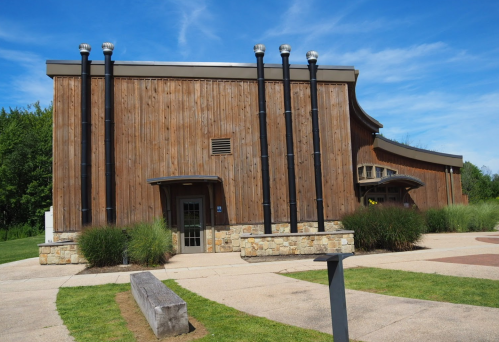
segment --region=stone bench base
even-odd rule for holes
[[[75,264],[86,264],[87,260],[79,253],[78,244],[75,242],[53,242],[49,243],[38,244],[39,250],[39,261],[41,265],[52,265]]]
[[[189,326],[186,302],[160,281],[149,272],[142,272],[130,275],[132,293],[157,338],[180,335],[189,332]]]

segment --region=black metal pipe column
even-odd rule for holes
[[[265,45],[261,44],[254,45],[254,50],[257,60],[257,75],[258,87],[259,109],[260,142],[261,150],[262,175],[263,197],[264,227],[264,234],[272,234],[271,219],[270,181],[269,170],[268,145],[267,137],[266,106],[265,81],[264,74],[264,66],[263,59],[265,51]]]
[[[306,55],[309,63],[308,67],[310,72],[310,91],[311,97],[312,119],[313,138],[314,158],[315,181],[318,229],[319,232],[325,232],[324,221],[323,195],[322,192],[322,176],[321,163],[320,142],[319,127],[318,112],[317,89],[317,81],[316,76],[318,67],[316,63],[319,54],[315,51],[309,51]]]
[[[84,226],[91,223],[91,216],[89,202],[90,179],[89,174],[90,165],[89,160],[90,155],[88,146],[89,139],[88,139],[90,130],[89,123],[89,118],[87,105],[89,102],[88,96],[89,82],[89,66],[88,57],[91,50],[91,45],[82,42],[79,46],[79,48],[82,60],[81,61],[81,211],[82,225]]]
[[[114,169],[113,136],[113,111],[113,84],[112,86],[113,78],[113,74],[111,58],[113,52],[114,46],[112,43],[106,42],[102,44],[103,51],[105,58],[105,166],[106,188],[106,202],[107,224],[114,224],[115,220]]]
[[[288,175],[289,200],[290,222],[290,229],[291,233],[297,233],[297,215],[296,192],[295,178],[294,159],[293,136],[292,121],[291,102],[290,79],[290,74],[289,57],[291,49],[290,45],[284,44],[279,48],[282,59],[283,71],[284,100],[285,114],[286,137],[287,153]]]

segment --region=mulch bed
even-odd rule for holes
[[[142,312],[136,302],[130,290],[126,292],[117,293],[115,299],[119,306],[122,316],[127,323],[127,327],[134,335],[138,342],[154,342],[158,341],[169,342],[186,342],[202,338],[203,337],[208,334],[207,329],[197,320],[189,316],[189,333],[173,337],[167,337],[160,339],[156,338],[156,337]]]
[[[153,266],[149,267],[136,264],[131,264],[127,265],[121,265],[101,267],[88,267],[78,273],[78,275],[87,274],[112,273],[117,272],[123,272],[142,271],[151,270],[164,269],[164,266],[162,265]]]

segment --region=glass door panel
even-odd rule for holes
[[[200,253],[204,252],[204,235],[203,220],[202,199],[180,199],[180,207],[181,241],[182,253]]]

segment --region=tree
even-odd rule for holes
[[[495,198],[499,199],[499,174],[494,174],[492,177],[491,183],[492,197]]]
[[[489,198],[492,198],[493,194],[492,180],[490,175],[484,175],[482,171],[478,167],[473,164],[469,162],[465,162],[461,171],[461,178],[463,193],[467,195],[470,203],[475,203],[481,200],[485,200]],[[484,169],[489,169],[487,168],[481,168]]]
[[[39,229],[43,227],[44,212],[50,209],[52,188],[52,107],[43,109],[36,103],[24,109],[12,109],[8,112],[3,109],[0,112],[0,215],[3,228],[14,225],[26,223]]]

